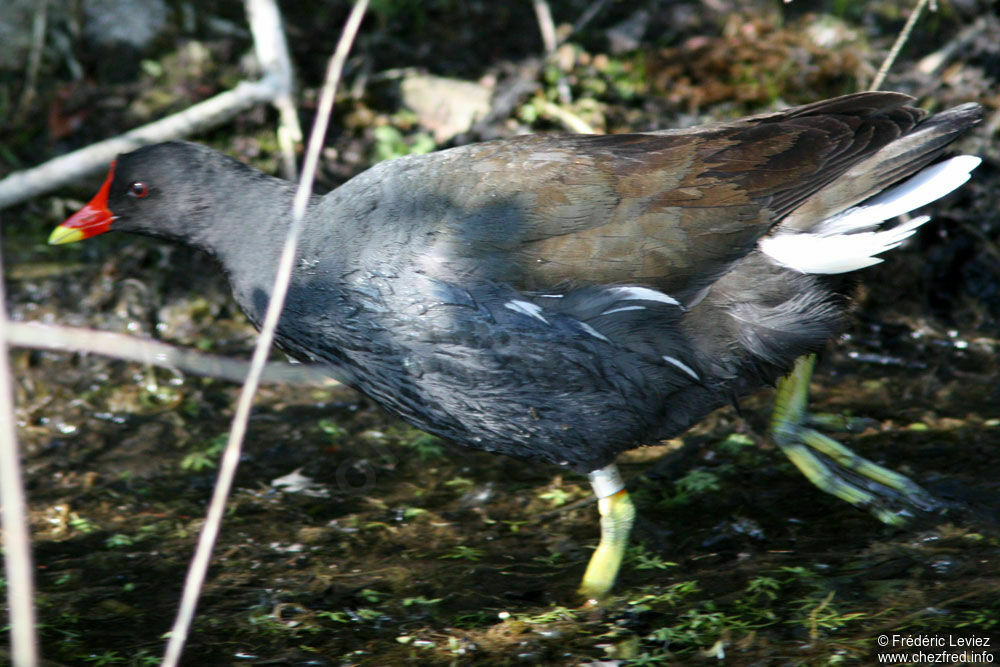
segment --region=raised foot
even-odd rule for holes
[[[771,425],[771,435],[775,442],[789,458],[815,486],[822,490],[868,511],[887,524],[902,525],[915,514],[943,510],[945,505],[908,478],[860,456],[831,438],[807,426],[817,422],[805,412],[809,381],[815,361],[814,354],[799,358],[791,374],[779,383]]]

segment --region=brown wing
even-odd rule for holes
[[[732,262],[746,254],[774,224],[845,171],[912,129],[924,113],[906,105],[912,98],[896,93],[861,93],[775,113],[695,130],[615,135],[530,136],[467,147],[438,154],[451,168],[437,169],[439,192],[448,194],[449,213],[440,223],[446,256],[475,260],[477,272],[516,277],[513,286],[523,290],[541,290],[567,284],[635,283],[649,285],[675,295],[692,294],[708,284]]]

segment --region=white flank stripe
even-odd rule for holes
[[[663,355],[661,359],[681,369],[695,380],[700,382],[700,376],[690,367],[674,357],[667,355]]]
[[[541,314],[543,309],[536,304],[525,301],[513,300],[504,304],[505,307],[511,310],[537,319],[547,324],[549,323]]]
[[[584,331],[594,337],[609,343],[611,343],[610,339],[605,336],[588,324],[583,322],[578,322],[578,323]]]
[[[678,301],[672,297],[664,293],[648,288],[636,286],[618,286],[609,288],[610,291],[619,295],[624,300],[641,300],[659,302],[675,305],[680,305]]]
[[[619,312],[637,310],[647,310],[644,306],[633,305],[631,306],[623,306],[612,308],[600,313],[600,315],[607,315]]]

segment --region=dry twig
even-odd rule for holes
[[[544,47],[546,54],[550,56],[555,53],[558,44],[557,39],[555,26],[549,5],[547,0],[533,0],[533,4],[542,37]]]
[[[869,88],[870,92],[879,90],[890,68],[891,68],[911,33],[924,8],[931,2],[932,9],[936,9],[936,3],[932,0],[918,0],[908,19],[875,76]]]
[[[38,649],[35,634],[35,611],[33,603],[33,569],[30,548],[27,511],[14,418],[14,399],[11,384],[7,339],[8,323],[3,288],[0,284],[0,495],[4,558],[11,641],[11,662],[18,667],[33,667],[38,664]]]
[[[242,82],[236,88],[192,106],[176,114],[130,131],[118,136],[58,157],[33,168],[13,173],[0,181],[0,209],[48,192],[103,169],[120,153],[128,152],[144,145],[183,137],[220,124],[244,110],[260,103],[272,100],[280,86],[271,76],[256,82]]]
[[[188,108],[179,113],[54,159],[33,168],[12,173],[0,181],[0,209],[51,191],[105,168],[120,153],[128,152],[144,145],[181,138],[221,124],[241,112],[263,102],[272,102],[281,109],[282,121],[279,137],[287,142],[295,139],[296,120],[293,126],[294,107],[291,102],[292,72],[284,36],[274,36],[274,32],[281,29],[281,21],[272,17],[278,12],[272,0],[247,0],[248,8],[253,4],[254,11],[248,13],[255,40],[261,39],[263,43],[257,47],[265,70],[263,78],[255,82],[242,82],[232,89]]]
[[[276,74],[275,81],[280,84],[272,102],[279,113],[280,118],[277,133],[278,142],[282,155],[284,177],[289,180],[297,180],[297,171],[295,157],[295,144],[302,142],[302,133],[294,101],[294,82],[293,69],[282,24],[280,11],[274,0],[245,0],[245,8],[253,36],[254,46],[257,57],[264,71]]]
[[[160,342],[141,339],[135,336],[89,329],[41,324],[34,322],[15,322],[7,321],[6,340],[9,345],[54,351],[95,353],[122,360],[138,362],[163,368],[240,383],[245,380],[249,369],[249,362],[176,347]],[[268,362],[261,378],[262,382],[331,386],[338,384],[318,365]]]
[[[264,318],[246,382],[241,392],[209,509],[186,580],[179,611],[171,632],[163,663],[164,667],[175,667],[178,663],[192,622],[198,599],[207,571],[215,541],[218,535],[229,492],[232,486],[253,399],[272,342],[289,284],[299,237],[332,107],[336,90],[344,64],[368,4],[368,0],[357,0],[342,33],[336,49],[330,60],[304,162],[302,175],[293,205],[292,218],[279,264],[267,311]]]
[[[555,120],[572,132],[584,134],[593,134],[597,131],[584,120],[568,109],[564,107],[548,101],[543,101],[539,106],[539,110],[543,115]]]
[[[23,117],[34,98],[36,93],[37,77],[41,62],[41,58],[45,40],[48,10],[48,0],[39,0],[35,8],[32,25],[32,40],[25,75],[25,80],[18,105],[17,114]]]
[[[547,60],[551,63],[555,61],[557,48],[559,44],[557,33],[550,7],[547,0],[532,0],[542,38]],[[570,88],[565,76],[560,75],[556,85],[560,101],[564,104],[569,104],[572,100]]]

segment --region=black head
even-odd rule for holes
[[[184,142],[168,142],[144,147],[130,153],[120,155],[111,165],[105,182],[90,202],[54,230],[49,239],[49,244],[60,244],[78,241],[110,231],[126,231],[197,244],[203,229],[213,217],[212,212],[219,203],[240,196],[228,175],[234,172],[249,172],[251,168],[203,146]]]

